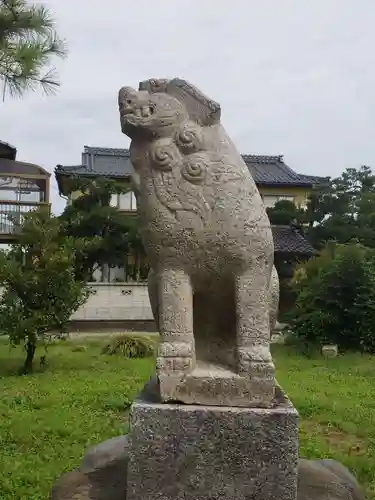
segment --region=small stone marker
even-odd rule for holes
[[[326,345],[322,346],[322,355],[326,358],[334,358],[338,356],[338,346],[336,345]]]

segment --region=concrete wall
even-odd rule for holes
[[[88,299],[85,304],[78,309],[71,317],[71,321],[104,322],[116,321],[120,322],[137,321],[152,321],[153,317],[149,300],[147,285],[139,283],[90,283],[89,286],[94,292]],[[2,287],[0,287],[0,295],[2,292]]]
[[[147,285],[138,283],[91,283],[90,286],[94,293],[88,298],[87,302],[72,315],[71,320],[76,321],[144,321],[153,320],[153,317],[149,300]]]

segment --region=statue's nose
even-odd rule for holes
[[[129,105],[133,103],[136,92],[133,88],[129,87],[123,87],[119,90],[118,99],[119,105],[123,104],[127,104]]]

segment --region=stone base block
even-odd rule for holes
[[[258,377],[242,376],[222,366],[205,364],[200,362],[191,372],[183,375],[175,375],[159,373],[160,394],[163,401],[177,401],[189,404],[244,407],[270,407],[274,398],[275,381],[274,376],[274,366],[266,363],[257,363],[262,369]]]
[[[296,500],[297,491],[298,435],[298,414],[288,399],[281,397],[272,408],[247,408],[215,406],[203,406],[160,403],[149,397],[147,391],[132,405],[130,422],[131,426],[127,487],[127,500],[217,500]]]

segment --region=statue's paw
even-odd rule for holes
[[[238,374],[249,374],[253,377],[257,377],[262,378],[272,376],[274,375],[275,369],[270,351],[268,346],[254,346],[250,348],[239,348],[237,352]]]
[[[272,362],[272,358],[270,350],[269,345],[258,344],[250,347],[242,348],[243,347],[238,348],[238,355],[239,359],[246,360],[250,362]]]
[[[156,369],[158,374],[163,373],[184,372],[188,372],[192,370],[194,365],[192,357],[182,357],[178,356],[170,357],[159,356],[156,361]]]
[[[159,344],[158,349],[158,356],[161,357],[175,358],[192,357],[193,355],[193,342],[175,342],[177,341],[172,342],[164,341]]]

